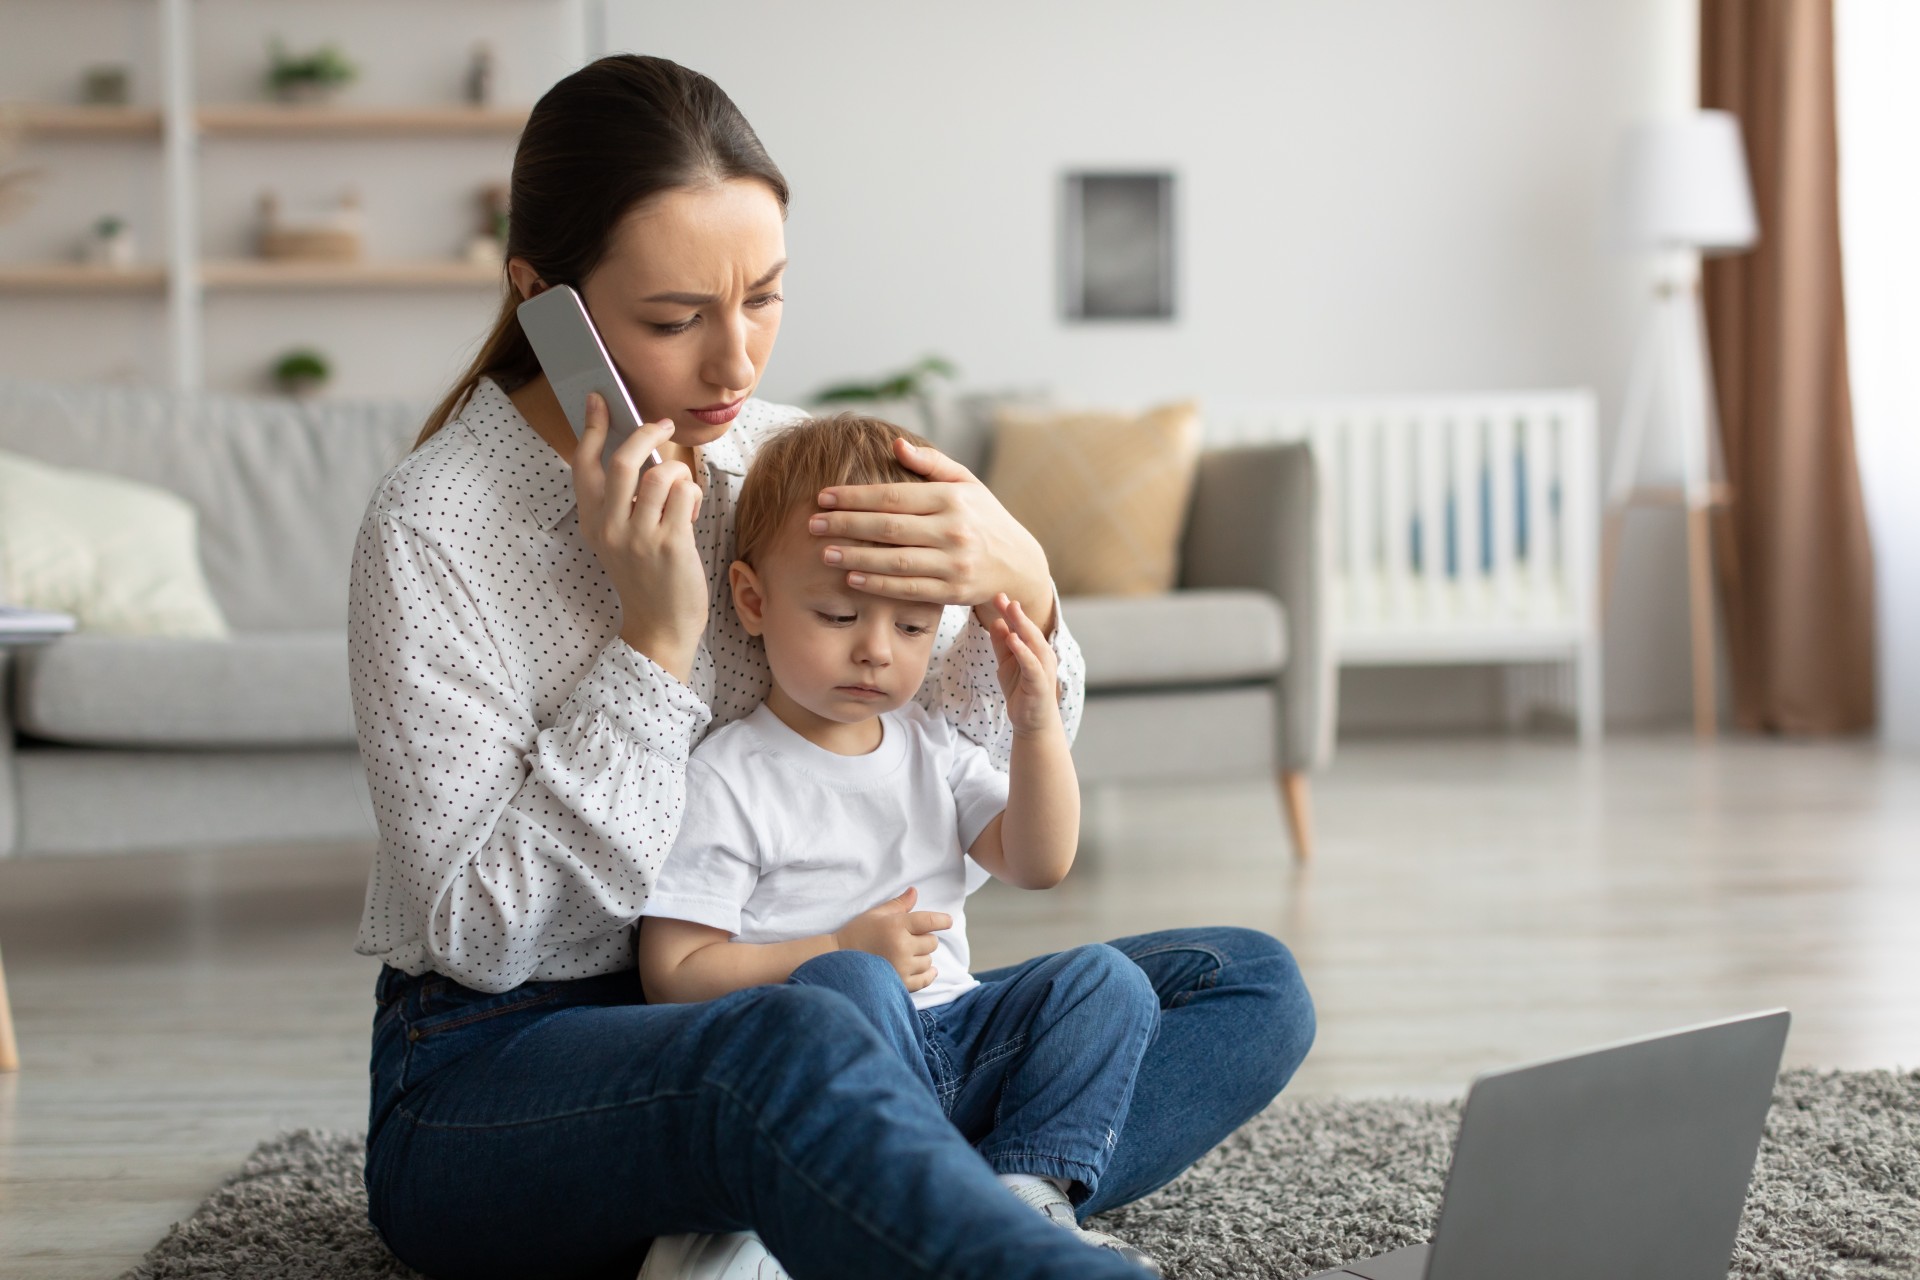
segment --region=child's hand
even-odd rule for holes
[[[901,895],[855,917],[831,936],[841,950],[861,950],[881,957],[891,963],[911,993],[928,986],[937,975],[930,958],[937,947],[932,933],[952,927],[952,917],[946,913],[911,910],[917,898],[917,888],[910,887]]]
[[[1008,713],[1016,734],[1031,734],[1054,731],[1062,725],[1058,707],[1057,658],[1042,632],[1017,603],[1001,592],[993,602],[1002,616],[992,624],[990,634],[998,662],[998,677],[1008,701]]]

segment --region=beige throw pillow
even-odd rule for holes
[[[80,630],[118,635],[223,637],[228,628],[205,580],[198,554],[197,514],[191,504],[166,490],[109,475],[53,466],[17,454],[0,452],[0,579],[10,604],[73,614]]]
[[[1183,403],[1154,408],[1136,417],[1109,413],[1043,413],[1027,410],[1001,411],[987,484],[1006,507],[1039,541],[1047,554],[1056,584],[1063,595],[1138,595],[1169,591],[1176,583],[1179,549],[1201,443],[1197,405]]]

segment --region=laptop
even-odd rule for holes
[[[1431,1241],[1319,1273],[1318,1280],[1725,1280],[1790,1021],[1789,1011],[1779,1008],[1481,1075],[1467,1096],[1435,1233]]]

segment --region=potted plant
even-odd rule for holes
[[[302,348],[287,352],[275,364],[273,372],[275,381],[284,393],[297,397],[309,397],[318,393],[330,378],[331,368],[325,357],[315,350]]]
[[[291,55],[279,40],[271,42],[271,64],[266,76],[267,85],[275,97],[286,102],[323,102],[332,98],[340,88],[357,78],[358,68],[347,60],[336,45],[325,45],[303,56]]]
[[[86,243],[83,258],[94,265],[120,270],[131,268],[134,264],[136,250],[131,230],[125,221],[117,215],[105,215],[97,220]]]
[[[852,381],[833,384],[815,393],[814,400],[825,405],[865,404],[883,417],[909,404],[920,416],[919,430],[933,435],[936,416],[934,397],[936,380],[952,380],[958,372],[952,363],[938,356],[930,355],[905,369],[872,381]]]

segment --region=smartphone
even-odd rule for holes
[[[599,392],[609,409],[609,432],[602,456],[603,464],[609,460],[614,450],[640,427],[642,419],[576,291],[568,285],[554,285],[520,303],[516,311],[524,331],[577,438],[583,434],[586,426],[586,403],[589,392]],[[642,465],[642,469],[662,462],[657,448]]]

